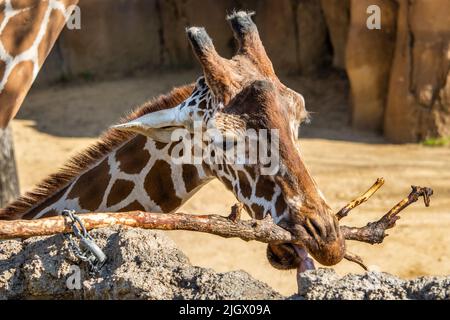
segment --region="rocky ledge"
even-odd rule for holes
[[[48,237],[35,237],[23,241],[11,240],[0,242],[0,299],[41,299],[45,298],[58,299],[287,299],[266,284],[253,278],[245,271],[236,271],[219,273],[210,269],[193,266],[184,253],[177,248],[174,242],[161,232],[157,231],[116,227],[95,230],[91,233],[96,242],[108,256],[108,261],[98,274],[90,274],[85,263],[79,264],[79,260],[72,253],[67,239],[60,235]],[[361,275],[348,275],[341,278],[331,269],[320,269],[302,274],[299,279],[300,289],[298,294],[288,299],[450,299],[450,277],[423,277],[407,281],[388,274],[371,272]]]

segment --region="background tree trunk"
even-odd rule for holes
[[[0,208],[3,207],[16,198],[19,194],[19,185],[15,161],[13,141],[12,137],[11,128],[7,127],[6,129],[0,129]]]

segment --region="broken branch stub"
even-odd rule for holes
[[[353,240],[370,243],[370,244],[381,243],[387,235],[385,231],[395,226],[395,222],[400,218],[399,213],[411,204],[417,201],[421,197],[423,197],[425,206],[429,206],[430,202],[430,198],[434,191],[431,188],[425,187],[412,186],[412,190],[409,195],[398,203],[376,222],[369,222],[366,226],[358,228],[354,227],[341,226],[341,231],[344,235],[346,240]]]
[[[337,219],[340,220],[346,216],[347,216],[350,211],[356,207],[367,201],[375,192],[382,187],[385,181],[383,178],[378,178],[374,184],[364,193],[360,196],[353,200],[345,206],[337,213],[336,214]]]

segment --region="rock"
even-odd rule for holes
[[[237,271],[218,273],[212,270],[191,265],[187,257],[178,249],[173,241],[159,231],[116,227],[95,230],[90,233],[109,258],[106,264],[98,274],[90,274],[85,264],[80,262],[69,249],[68,241],[61,235],[46,237],[35,237],[23,241],[11,240],[0,242],[0,299],[42,299],[46,298],[59,299],[286,299],[265,283],[253,279],[247,272]],[[288,299],[450,299],[450,277],[421,277],[411,280],[403,280],[387,273],[373,272],[362,274],[349,274],[340,278],[333,269],[322,268],[300,274],[298,278],[299,294]],[[69,289],[67,284],[71,278],[80,270],[80,288]]]
[[[226,15],[236,9],[241,9],[256,12],[254,19],[257,24],[264,44],[277,71],[282,72],[312,72],[331,58],[331,49],[328,45],[327,29],[319,0],[292,1],[288,0],[273,1],[267,0],[242,0],[228,1],[202,0],[169,1],[155,0],[118,0],[112,2],[108,0],[80,1],[81,30],[64,28],[57,42],[37,79],[37,84],[43,86],[51,84],[60,79],[80,76],[89,79],[94,76],[100,79],[113,75],[128,75],[140,69],[148,71],[158,68],[186,68],[199,67],[192,53],[185,34],[185,27],[190,26],[204,26],[212,38],[217,51],[224,57],[230,58],[236,52],[236,44],[231,31],[225,20]]]
[[[204,0],[115,0],[80,1],[81,30],[71,30],[64,28],[36,81],[37,86],[50,84],[74,76],[89,79],[95,76],[99,79],[109,78],[113,75],[128,76],[137,71],[149,72],[159,68],[174,69],[199,67],[192,53],[185,35],[185,27],[193,25],[204,26],[212,38],[219,54],[230,58],[237,48],[232,33],[225,21],[225,16],[235,8],[256,12],[254,19],[258,26],[265,47],[278,73],[306,73],[320,76],[320,67],[326,66],[332,55],[334,66],[347,72],[351,86],[352,123],[355,128],[381,132],[392,142],[414,142],[433,137],[450,136],[450,21],[448,11],[450,0],[427,1],[385,0],[240,0],[226,1]],[[368,30],[366,26],[368,5],[378,5],[381,10],[381,30]],[[5,67],[0,62],[0,75]],[[32,68],[31,64],[21,67]]]
[[[283,0],[277,1],[263,0],[261,1],[246,1],[248,8],[256,12],[254,20],[257,25],[262,41],[276,71],[289,70],[295,72],[299,70],[298,57],[298,42],[295,23],[296,19],[296,13],[290,0]]]
[[[13,240],[0,242],[0,299],[10,299],[14,298],[27,299],[55,298],[62,299],[236,299],[279,299],[283,297],[265,284],[254,279],[247,272],[239,271],[217,273],[210,269],[192,266],[187,258],[163,232],[140,229],[117,228],[99,229],[91,232],[94,239],[104,251],[109,259],[99,274],[90,275],[85,265],[81,264],[81,289],[69,289],[66,283],[70,276],[75,274],[71,266],[76,266],[79,262],[71,252],[66,239],[60,235],[48,237],[37,237],[22,241]]]
[[[390,0],[354,0],[350,2],[352,14],[346,49],[346,68],[350,83],[352,100],[352,126],[358,129],[382,132],[383,120],[393,54],[395,46],[397,9],[396,3]],[[370,5],[376,5],[380,8],[381,22],[381,29],[367,29],[366,22],[369,15],[365,12]]]
[[[345,69],[345,57],[347,37],[350,21],[350,7],[349,0],[320,0],[321,4],[333,49],[333,64],[336,68]]]
[[[79,1],[81,16],[81,30],[64,28],[61,34],[57,44],[53,50],[60,50],[65,70],[69,76],[81,76],[87,78],[97,75],[107,75],[113,73],[126,74],[140,68],[150,65],[154,66],[160,64],[160,51],[162,50],[159,36],[160,20],[156,9],[157,0],[118,0],[114,1],[105,0]]]
[[[389,85],[389,90],[385,114],[384,128],[386,137],[393,142],[415,142],[431,137],[450,136],[450,80],[450,51],[450,16],[448,12],[450,0],[440,0],[432,1],[420,0],[412,2],[404,0],[398,0],[399,6],[397,24],[396,46]]]
[[[165,66],[173,67],[174,66],[198,66],[189,46],[185,32],[185,28],[189,26],[199,26],[204,27],[209,35],[212,39],[215,47],[219,54],[225,57],[230,58],[235,51],[235,47],[232,32],[225,20],[227,13],[234,9],[234,4],[225,1],[205,0],[188,0],[184,1],[158,1],[162,24],[161,33],[161,43],[163,43],[163,62]]]
[[[297,15],[296,20],[298,33],[296,40],[298,44],[298,66],[301,73],[309,73],[310,74],[314,72],[331,60],[332,53],[327,41],[328,32],[321,6],[319,0],[308,0],[298,2],[296,13]]]
[[[385,273],[372,271],[364,274],[349,274],[343,277],[339,277],[333,269],[320,268],[320,269],[302,273],[299,277],[299,294],[290,298],[295,299],[331,299],[374,300],[383,300],[388,299],[392,300],[405,299],[423,299],[428,300],[433,299],[450,299],[450,277],[421,277],[410,280],[403,280],[395,276]]]

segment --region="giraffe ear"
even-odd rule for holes
[[[157,141],[168,143],[172,141],[171,137],[173,132],[178,129],[185,129],[190,130],[193,126],[192,119],[189,114],[187,108],[183,108],[179,105],[176,107],[153,112],[127,122],[112,126],[111,128],[122,131],[129,131],[145,135]]]

